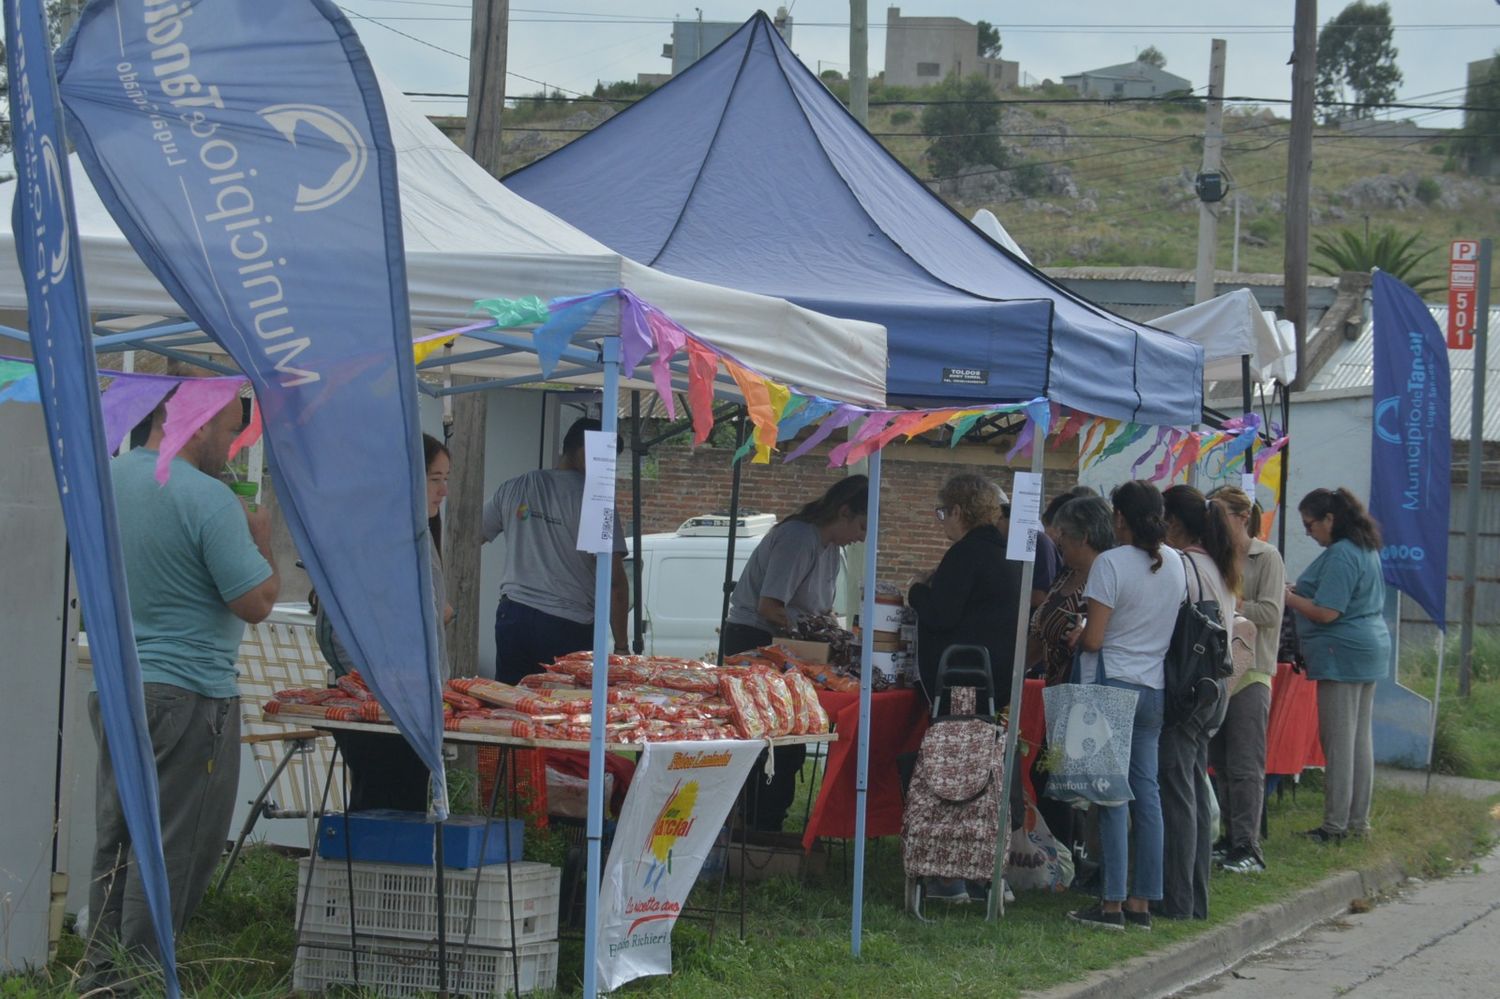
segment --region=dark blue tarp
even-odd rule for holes
[[[1154,423],[1188,425],[1201,419],[1201,348],[1183,339],[1125,320],[1081,299],[1003,249],[952,210],[883,149],[788,48],[763,13],[758,13],[723,44],[657,91],[558,151],[506,177],[508,187],[630,257],[670,273],[787,299],[831,315],[877,322],[888,328],[888,398],[908,404],[980,401],[1022,401],[1041,396],[1095,415]]]

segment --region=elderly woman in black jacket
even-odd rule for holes
[[[977,474],[961,473],[949,478],[940,491],[935,515],[952,544],[927,582],[916,582],[910,589],[907,602],[918,614],[918,664],[923,686],[930,701],[936,696],[937,665],[944,650],[952,645],[980,646],[989,651],[997,708],[1009,702],[1022,564],[1006,560],[1006,537],[1000,532],[1001,507],[1008,499],[1000,488]],[[972,659],[954,661],[953,666],[975,666]]]

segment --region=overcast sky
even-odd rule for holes
[[[1167,69],[1206,86],[1210,38],[1227,40],[1226,88],[1227,94],[1285,99],[1290,94],[1291,0],[1254,4],[1238,0],[1074,0],[1070,3],[1025,5],[977,0],[907,0],[899,6],[905,16],[949,16],[994,22],[1002,32],[1004,58],[1018,60],[1023,72],[1039,80],[1129,60],[1142,48],[1153,44],[1167,56]],[[669,61],[660,56],[674,17],[696,19],[697,8],[679,0],[634,0],[630,4],[598,0],[514,0],[511,9],[508,94],[536,92],[539,80],[568,91],[590,92],[597,81],[634,79],[637,73],[669,71]],[[376,63],[405,90],[463,93],[467,85],[467,65],[459,54],[468,52],[470,4],[465,0],[346,0],[343,5]],[[1391,0],[1399,65],[1404,75],[1399,97],[1427,103],[1461,103],[1466,62],[1490,56],[1500,44],[1500,6],[1492,0]],[[795,0],[792,6],[794,49],[809,67],[848,69],[848,4],[843,0]],[[870,2],[869,65],[872,76],[884,66],[887,4]],[[700,0],[704,20],[742,22],[757,9],[751,2]],[[1457,125],[1456,114],[1422,115],[1423,124]],[[1319,4],[1319,24],[1333,18],[1344,4]],[[461,111],[460,102],[432,102],[432,112]]]

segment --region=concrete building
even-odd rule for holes
[[[663,46],[662,57],[672,60],[671,76],[677,75],[725,41],[743,26],[743,22],[702,21],[700,9],[698,19],[678,19],[673,22],[672,41]],[[773,22],[784,40],[791,46],[793,21],[786,7],[782,6],[777,9]]]
[[[1120,98],[1145,98],[1162,96],[1171,92],[1192,91],[1191,81],[1146,63],[1135,61],[1064,76],[1063,83],[1085,97]]]
[[[886,85],[922,87],[941,83],[951,72],[963,77],[975,74],[983,75],[998,91],[1018,87],[1020,70],[1017,62],[980,56],[977,25],[952,17],[903,17],[899,7],[888,7],[884,79]]]

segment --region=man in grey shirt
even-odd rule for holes
[[[504,482],[484,507],[482,533],[486,543],[503,534],[506,538],[495,627],[497,680],[513,684],[559,656],[593,647],[595,555],[576,549],[585,480],[584,432],[601,430],[599,421],[585,417],[575,422],[565,434],[562,456],[556,468],[529,472]],[[619,519],[616,515],[610,617],[616,653],[627,652],[628,583],[624,569],[625,542]]]

